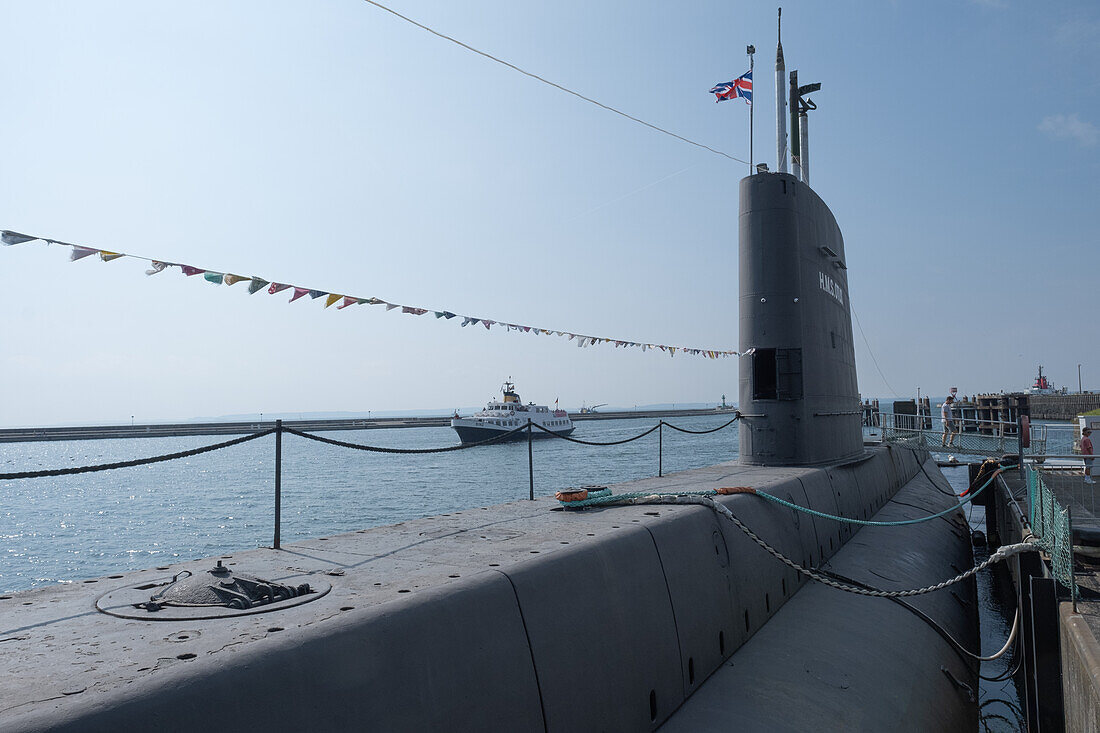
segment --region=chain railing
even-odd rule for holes
[[[708,430],[691,430],[673,425],[662,420],[652,427],[632,437],[606,442],[588,441],[555,432],[529,420],[526,424],[480,441],[440,447],[417,449],[374,446],[327,438],[283,426],[282,420],[276,420],[273,427],[235,439],[184,451],[128,461],[61,469],[4,473],[0,473],[0,480],[15,480],[67,475],[119,469],[179,459],[227,448],[273,434],[275,438],[274,487],[274,521],[273,548],[280,549],[281,544],[282,482],[282,438],[284,433],[326,444],[349,449],[393,455],[428,454],[450,452],[477,448],[510,440],[522,439],[519,434],[525,433],[528,446],[529,484],[529,500],[534,500],[534,456],[532,444],[535,428],[550,437],[585,446],[608,447],[626,444],[658,432],[658,476],[663,476],[663,433],[665,427],[689,435],[702,435],[716,432],[732,425],[741,415],[737,415],[722,425]]]

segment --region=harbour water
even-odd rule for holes
[[[981,663],[978,695],[981,729],[984,733],[1014,733],[1027,729],[1015,677],[1011,674],[1019,659],[1019,648],[1007,652],[1001,659]],[[1000,649],[1009,635],[1016,606],[1015,590],[1003,566],[977,574],[981,655],[990,657]],[[941,469],[957,494],[969,488],[969,472],[966,466]],[[971,504],[966,509],[971,530],[986,534],[985,508]],[[974,563],[980,563],[989,557],[988,547],[980,545],[974,549]]]
[[[0,482],[0,593],[60,582],[65,583],[272,544],[274,515],[274,436],[176,461],[93,473]],[[527,498],[529,489],[528,448],[525,441],[433,454],[389,454],[355,451],[284,434],[282,449],[282,541],[316,537]],[[569,486],[621,482],[658,473],[658,436],[657,432],[636,441],[611,447],[590,447],[552,438],[533,442],[535,494],[541,496]],[[181,451],[221,441],[210,436],[142,439],[13,443],[0,446],[0,473],[64,468],[123,461]],[[737,424],[711,434],[691,435],[663,429],[663,467],[665,474],[738,458]],[[457,437],[450,427],[353,431],[323,434],[348,442],[384,447],[425,449],[456,445]],[[649,419],[583,421],[573,437],[590,441],[611,442],[635,436],[657,423]],[[691,430],[708,430],[729,421],[730,414],[670,419],[669,423]]]

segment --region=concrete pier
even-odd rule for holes
[[[274,428],[276,423],[270,419],[251,421],[122,425],[105,426],[33,427],[0,429],[0,443],[72,440],[95,440],[121,438],[140,438],[200,435],[229,435],[253,433]],[[283,420],[283,427],[302,431],[326,431],[442,427],[450,426],[451,415],[418,417],[359,418],[302,420]],[[572,413],[568,416],[574,421],[622,419],[690,417],[714,415],[727,415],[732,418],[734,410],[698,409],[672,409]]]

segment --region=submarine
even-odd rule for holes
[[[471,509],[365,530],[0,596],[0,729],[7,731],[117,731],[153,726],[164,732],[206,729],[285,731],[974,731],[978,727],[977,665],[958,648],[978,649],[976,589],[973,578],[899,603],[843,588],[916,589],[934,585],[973,565],[969,528],[954,492],[927,451],[862,441],[844,238],[827,204],[809,185],[808,139],[803,89],[792,82],[792,114],[798,105],[798,147],[787,142],[785,73],[781,42],[777,47],[777,171],[752,173],[739,183],[739,459],[717,465],[608,487],[612,496],[644,495],[651,501],[576,508],[550,497]],[[861,526],[832,517],[898,522],[940,513],[933,521],[894,526]],[[709,504],[676,503],[672,498],[713,489]],[[764,500],[761,490],[814,514]],[[798,151],[795,170],[787,172],[788,148]]]

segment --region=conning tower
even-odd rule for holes
[[[830,209],[805,181],[786,172],[787,148],[781,138],[777,146],[779,173],[758,173],[740,181],[739,272],[740,351],[739,406],[743,419],[740,429],[740,457],[742,462],[759,465],[815,465],[852,460],[864,454],[843,237]],[[777,127],[783,133],[786,86],[782,81],[782,45],[777,49]],[[792,71],[792,106],[803,102],[801,95],[821,88],[819,84],[799,87]]]

